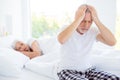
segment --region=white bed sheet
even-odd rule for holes
[[[55,80],[55,79],[42,75],[36,73],[24,68],[22,71],[22,72],[19,77],[8,77],[0,75],[0,80]]]
[[[51,77],[46,76],[42,74],[40,74],[41,72],[40,71],[41,67],[38,66],[41,64],[38,63],[44,62],[49,62],[58,60],[60,55],[59,55],[58,51],[59,53],[59,50],[53,50],[55,51],[51,53],[53,54],[47,54],[42,56],[38,58],[35,58],[29,62],[27,62],[26,66],[25,64],[26,68],[23,69],[21,74],[20,77],[15,78],[11,77],[0,76],[0,80],[57,80],[59,79],[55,79]],[[111,49],[113,48],[106,46],[108,47],[101,45],[97,45],[92,49],[96,50],[92,52],[94,54],[100,56],[100,53],[102,56],[101,52],[106,51],[106,49]],[[118,71],[111,70],[110,72],[112,72],[116,74],[117,75],[119,75],[120,73],[120,67]],[[47,65],[46,70],[47,70],[47,66],[50,71],[51,69],[52,71],[52,66],[51,68],[48,66]],[[118,57],[119,56],[120,56],[120,55],[119,55],[118,55],[118,51],[116,55],[113,55]],[[38,65],[33,64],[33,62],[37,62],[38,64]],[[46,74],[47,73],[48,75],[47,71],[44,72]],[[114,58],[117,62],[118,60]],[[113,57],[112,53],[111,56]],[[49,72],[53,73],[51,71]],[[56,54],[57,52],[58,54]],[[107,54],[106,52],[105,54]],[[43,69],[42,71],[44,71]],[[112,61],[112,58],[111,59]]]

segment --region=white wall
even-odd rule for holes
[[[3,25],[7,28],[9,33],[14,34],[20,36],[22,35],[20,33],[22,29],[21,28],[22,25],[21,20],[21,9],[20,0],[0,0],[0,11],[1,13],[0,17],[2,17],[1,20],[2,21],[1,25]]]
[[[29,1],[31,0],[0,0],[0,25],[1,25],[5,26],[9,33],[13,34],[13,35],[25,38],[27,38],[31,36],[31,29],[30,24],[31,24],[30,20],[30,16],[29,12],[30,12],[29,4],[30,6]],[[86,0],[87,4],[91,4],[91,5],[95,6],[98,12],[99,17],[102,22],[113,32],[115,31],[115,27],[116,11],[116,0]]]
[[[29,5],[27,4],[29,4],[29,0],[0,0],[0,25],[5,27],[9,34],[12,34],[16,36],[25,38],[29,37],[30,33],[30,17],[27,16],[29,16],[28,13]],[[27,7],[28,9],[26,9]]]
[[[32,20],[31,22],[30,8],[30,0],[21,0],[21,4],[22,16],[22,25],[23,23],[22,28],[23,32],[22,30],[23,35],[22,33],[24,39],[30,38],[32,36],[31,33],[32,35],[31,30],[31,26],[32,22],[31,24]]]
[[[97,10],[98,15],[101,21],[105,26],[106,24],[106,28],[107,26],[114,34],[115,32],[116,18],[116,0],[86,0],[87,4],[93,5]]]

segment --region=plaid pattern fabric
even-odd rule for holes
[[[75,70],[63,70],[59,73],[58,74],[59,80],[87,80],[89,79],[85,78],[85,75],[81,72],[79,70],[79,72]]]
[[[115,75],[102,71],[98,70],[95,68],[90,68],[86,70],[85,73],[85,77],[90,80],[120,80],[120,77],[118,77]]]
[[[59,73],[58,74],[59,80],[120,80],[120,78],[115,75],[102,71],[100,71],[95,68],[90,68],[88,69],[84,72],[73,70],[63,70]]]

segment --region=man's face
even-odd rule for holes
[[[29,46],[26,44],[20,41],[18,41],[17,43],[16,41],[15,48],[17,51],[29,51]]]
[[[84,19],[82,21],[79,25],[77,29],[78,32],[82,34],[86,33],[89,29],[92,23],[92,17],[90,12],[87,12],[85,15]]]

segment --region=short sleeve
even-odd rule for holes
[[[96,38],[97,36],[100,32],[97,27],[92,26],[91,30],[92,36],[93,34],[96,41],[98,40]]]

